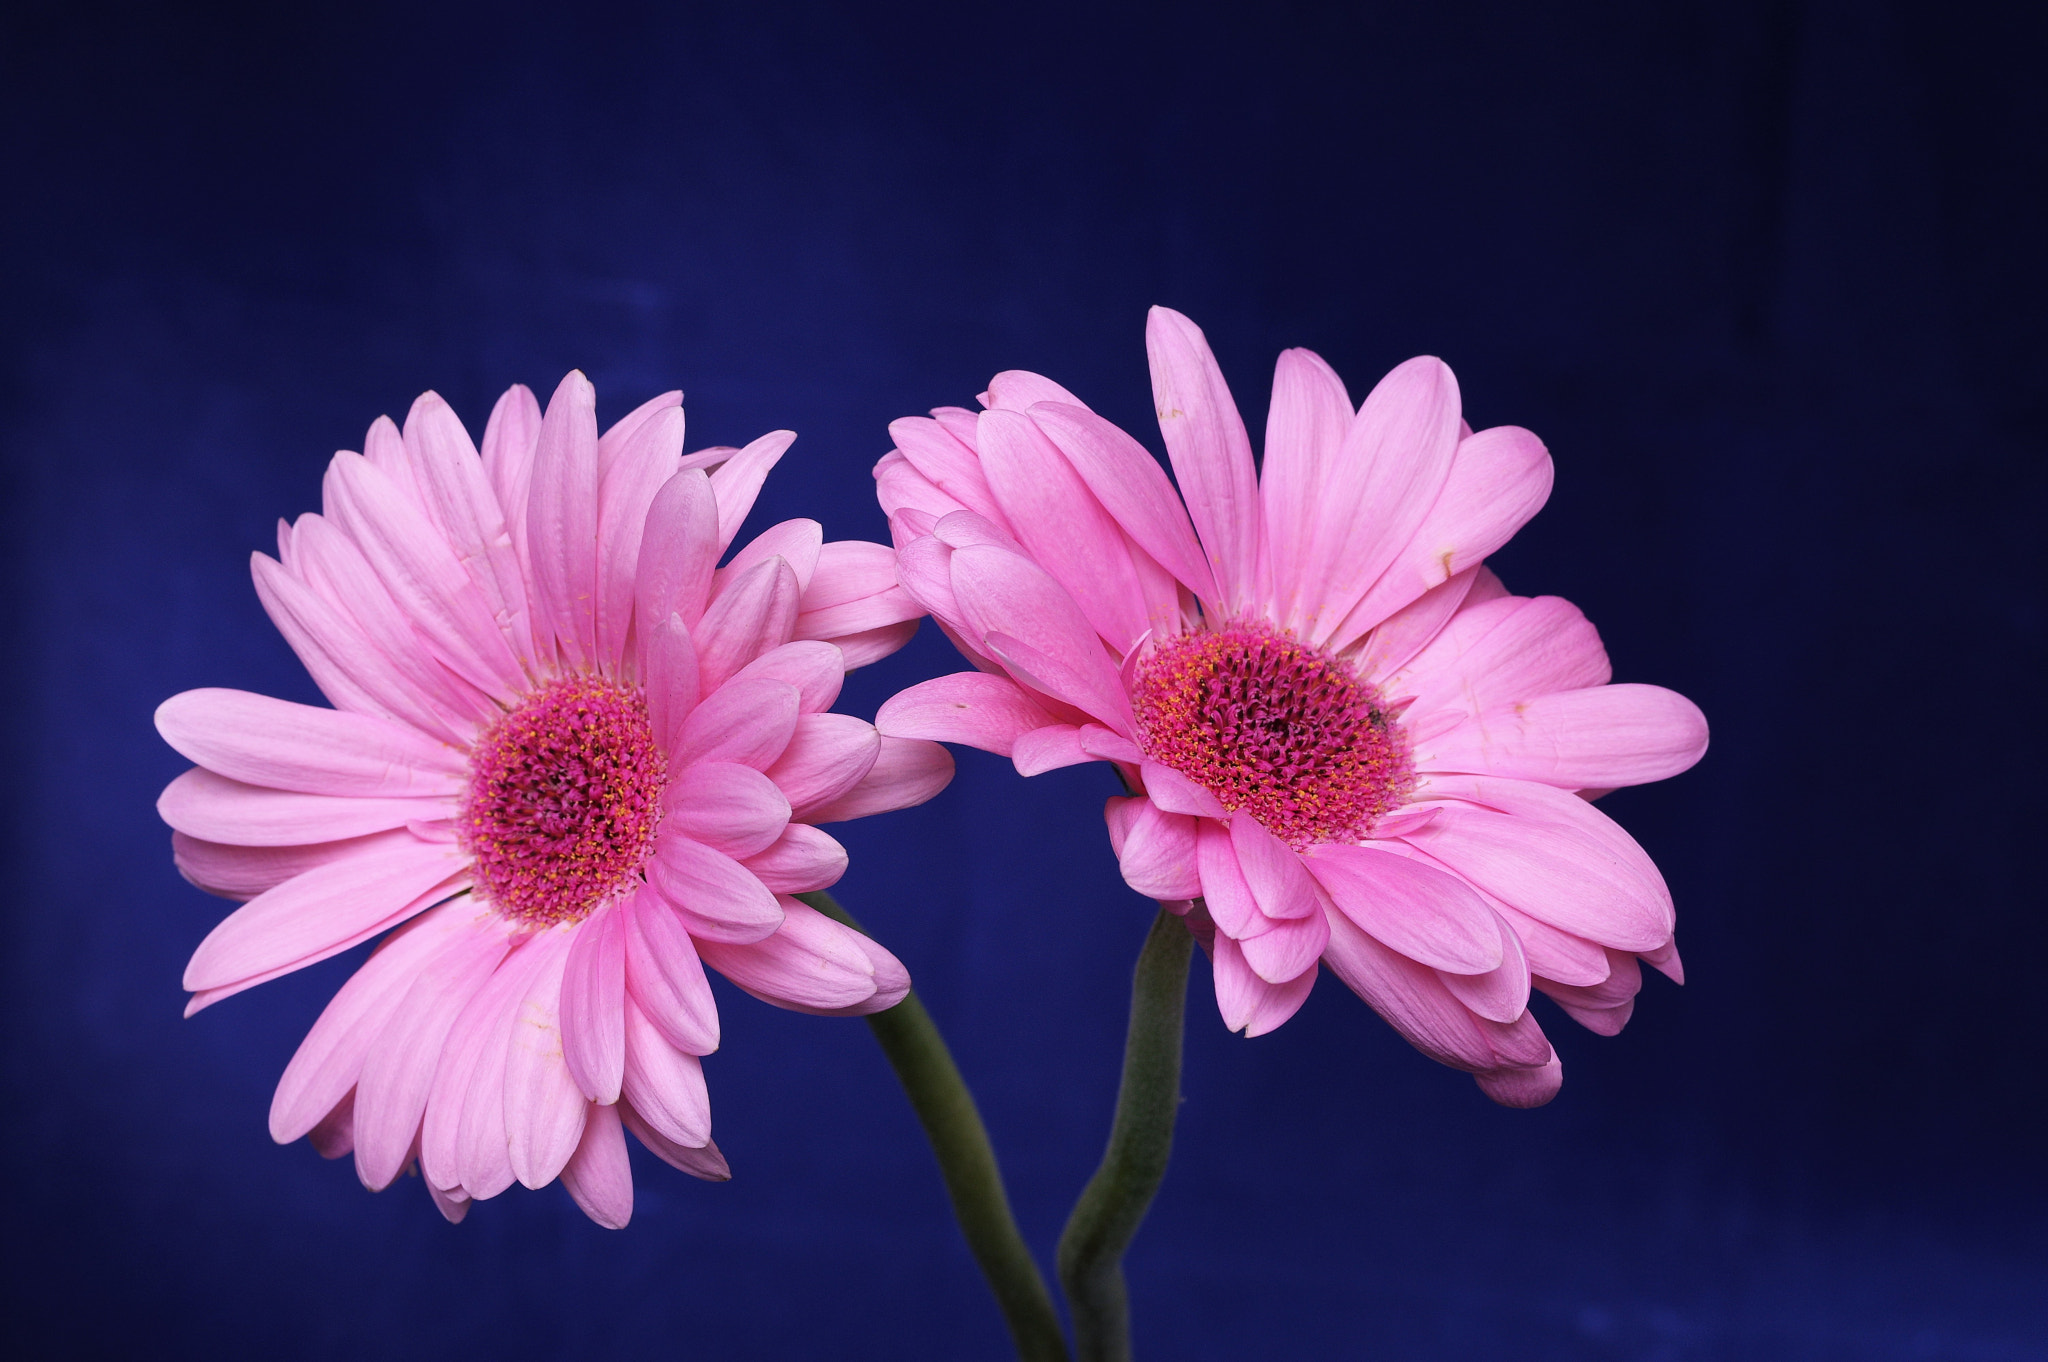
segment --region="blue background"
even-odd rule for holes
[[[2008,1359],[2048,1357],[2048,1179],[2043,1172],[2042,690],[2048,105],[2033,6],[1894,4],[1023,6],[126,9],[20,0],[0,33],[5,218],[0,433],[4,434],[5,1198],[0,1334],[19,1356],[999,1358],[1006,1346],[904,1103],[861,1023],[785,1015],[725,990],[726,1046],[707,1066],[732,1183],[707,1186],[640,1157],[633,1226],[599,1231],[556,1188],[507,1194],[450,1228],[409,1182],[381,1195],[264,1129],[271,1085],[357,952],[179,1021],[183,961],[226,908],[176,878],[152,800],[183,764],[150,729],[159,699],[200,684],[317,698],[249,587],[246,556],[317,499],[326,457],[432,386],[478,429],[500,390],[585,368],[607,416],[683,386],[692,447],[799,430],[753,522],[815,514],[835,537],[886,537],[868,477],[893,417],[971,398],[998,368],[1042,370],[1152,444],[1143,309],[1166,302],[1204,325],[1256,431],[1278,349],[1315,347],[1362,393],[1392,363],[1428,351],[1456,367],[1474,424],[1526,424],[1557,456],[1551,505],[1495,562],[1515,589],[1569,596],[1603,629],[1620,679],[1670,684],[1703,704],[1716,737],[1700,768],[1608,804],[1666,870],[1692,983],[1650,980],[1629,1030],[1601,1040],[1539,1003],[1568,1072],[1559,1101],[1516,1113],[1415,1054],[1331,979],[1280,1033],[1251,1042],[1224,1034],[1196,964],[1178,1159],[1129,1262],[1141,1355],[1158,1358]],[[954,788],[921,810],[849,825],[844,901],[908,962],[983,1102],[1027,1236],[1044,1257],[1107,1129],[1128,975],[1150,908],[1120,885],[1100,825],[1103,767],[1020,780],[1002,761],[964,752]],[[847,688],[854,713],[956,661],[931,629]]]

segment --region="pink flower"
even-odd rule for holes
[[[1565,600],[1513,597],[1483,564],[1547,499],[1553,472],[1543,444],[1520,428],[1468,429],[1450,369],[1432,357],[1401,364],[1356,409],[1330,366],[1305,349],[1284,352],[1277,366],[1262,476],[1238,412],[1200,330],[1177,312],[1153,309],[1147,340],[1161,429],[1186,505],[1143,447],[1046,378],[1017,371],[995,376],[977,414],[952,407],[897,422],[875,477],[899,550],[900,578],[979,670],[935,679],[896,696],[877,715],[884,734],[959,742],[1009,756],[1024,775],[1097,759],[1113,762],[1133,796],[1108,801],[1108,829],[1129,886],[1185,913],[1211,950],[1217,1000],[1227,1026],[1253,1036],[1277,1028],[1302,1005],[1323,963],[1428,1056],[1470,1072],[1496,1102],[1536,1106],[1556,1094],[1561,1066],[1527,1005],[1532,983],[1593,1031],[1613,1035],[1629,1017],[1644,960],[1679,979],[1670,894],[1646,853],[1588,801],[1609,789],[1673,776],[1704,753],[1707,726],[1689,700],[1653,685],[1616,685],[1594,628]]]
[[[362,1182],[379,1190],[415,1159],[438,1206],[452,1220],[512,1184],[562,1181],[593,1220],[622,1227],[633,1201],[623,1129],[682,1171],[722,1180],[700,1062],[720,1041],[706,963],[758,998],[800,1011],[856,1015],[892,1006],[909,979],[890,953],[789,896],[833,884],[848,857],[816,824],[916,804],[944,787],[952,768],[944,749],[829,712],[847,670],[900,648],[922,612],[896,583],[891,552],[878,544],[824,541],[814,520],[777,524],[716,567],[792,434],[683,457],[680,393],[666,393],[598,436],[592,385],[571,372],[543,414],[524,386],[498,401],[479,452],[450,408],[432,392],[414,403],[402,433],[386,418],[370,427],[364,453],[337,453],[324,482],[325,512],[280,528],[279,558],[253,557],[258,594],[334,709],[215,688],[182,693],[158,709],[158,731],[195,763],[159,800],[181,871],[200,888],[246,902],[208,934],[187,966],[188,1012],[389,932],[317,1021],[279,1082],[269,1123],[280,1143],[306,1135],[330,1158],[352,1150]]]

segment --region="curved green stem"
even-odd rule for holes
[[[1022,1362],[1067,1362],[1069,1355],[1048,1288],[1015,1223],[992,1146],[973,1099],[942,1037],[913,991],[892,1008],[865,1018],[902,1084],[937,1159],[958,1224],[1005,1317]],[[811,907],[858,932],[862,928],[826,893],[818,892],[796,895]]]
[[[1077,1202],[1058,1245],[1057,1268],[1073,1321],[1079,1362],[1127,1362],[1131,1357],[1128,1299],[1121,1261],[1163,1179],[1169,1159],[1179,1091],[1184,1004],[1192,940],[1181,919],[1162,909],[1153,923],[1135,969],[1123,1073],[1109,1141],[1102,1163]]]

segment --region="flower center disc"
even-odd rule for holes
[[[588,675],[558,679],[533,693],[483,733],[472,748],[471,778],[457,829],[474,860],[477,889],[500,913],[538,927],[579,920],[616,894],[635,876],[653,849],[666,773],[665,757],[655,741],[644,697],[637,691]]]
[[[1140,745],[1147,756],[1172,767],[1212,791],[1227,811],[1246,811],[1296,850],[1318,843],[1361,840],[1380,816],[1403,802],[1414,782],[1405,737],[1376,688],[1318,649],[1260,627],[1242,625],[1179,636],[1161,644],[1138,664],[1133,701]]]

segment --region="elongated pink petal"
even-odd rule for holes
[[[793,569],[778,556],[758,563],[716,593],[693,635],[697,644],[702,686],[709,693],[756,658],[791,641],[801,589]]]
[[[830,708],[839,695],[847,668],[844,652],[831,642],[798,640],[775,648],[749,663],[735,674],[734,680],[765,679],[787,682],[798,690],[799,712],[805,714],[820,713]]]
[[[669,1165],[692,1176],[713,1182],[730,1180],[730,1167],[713,1141],[698,1147],[682,1146],[662,1135],[637,1114],[630,1104],[622,1103],[620,1114],[624,1125],[649,1151]]]
[[[596,565],[598,596],[594,606],[598,665],[614,674],[626,657],[629,632],[635,618],[638,574],[647,515],[660,488],[676,474],[684,433],[684,418],[680,407],[669,406],[649,414],[619,445],[608,463],[600,441],[600,462],[603,466],[598,485]]]
[[[669,751],[671,777],[692,765],[709,761],[733,761],[764,770],[782,755],[795,731],[801,705],[796,687],[775,679],[734,680],[706,697],[686,719]]]
[[[1448,991],[1434,971],[1372,938],[1341,913],[1330,915],[1330,939],[1322,960],[1356,993],[1419,1050],[1442,1063],[1471,1072],[1496,1067],[1496,1054],[1485,1026]]]
[[[1197,821],[1196,838],[1197,866],[1204,898],[1211,916],[1222,934],[1238,940],[1268,929],[1270,924],[1258,910],[1257,902],[1239,864],[1228,826],[1224,823],[1205,818]]]
[[[435,1185],[431,1179],[423,1177],[422,1181],[435,1207],[449,1224],[460,1224],[465,1219],[472,1202],[467,1193],[460,1190],[449,1191]]]
[[[1007,370],[994,375],[981,399],[986,408],[1008,411],[1023,411],[1041,402],[1055,402],[1087,409],[1074,394],[1053,380],[1028,370]]]
[[[536,635],[569,667],[579,668],[597,663],[596,603],[599,592],[597,556],[597,437],[594,388],[580,371],[573,371],[560,382],[546,409],[536,453],[528,506],[528,550],[530,555]]]
[[[1028,777],[1051,770],[1094,761],[1096,757],[1082,746],[1079,726],[1070,724],[1054,724],[1020,735],[1013,744],[1010,756],[1020,775]]]
[[[1541,509],[1552,488],[1553,472],[1550,455],[1534,434],[1516,427],[1495,427],[1459,441],[1437,500],[1383,575],[1356,607],[1350,624],[1362,631],[1459,572],[1474,567],[1502,546]]]
[[[459,1188],[475,1199],[486,1199],[506,1189],[514,1180],[509,1158],[504,1091],[507,1052],[518,1009],[537,971],[553,958],[548,949],[535,949],[561,937],[555,933],[539,933],[520,939],[455,1020],[437,1065],[421,1133],[422,1174],[443,1190]]]
[[[1479,1086],[1490,1099],[1503,1106],[1521,1109],[1540,1107],[1553,1099],[1562,1086],[1562,1063],[1553,1055],[1544,1065],[1534,1068],[1506,1068],[1484,1071],[1473,1075]]]
[[[1443,631],[1464,605],[1483,568],[1473,568],[1460,573],[1422,595],[1372,628],[1355,654],[1355,665],[1360,675],[1384,689],[1391,687],[1393,678]],[[1333,652],[1350,647],[1357,637],[1348,624],[1329,640]]]
[[[910,417],[891,422],[888,432],[905,462],[926,484],[952,502],[991,519],[1003,521],[1003,514],[971,445],[947,431],[938,421],[923,417]]]
[[[1169,811],[1216,819],[1225,819],[1229,816],[1213,793],[1172,768],[1154,762],[1144,762],[1140,769],[1147,793],[1158,806]]]
[[[195,952],[184,973],[184,987],[191,991],[218,989],[273,970],[312,962],[364,939],[431,905],[420,896],[443,885],[465,868],[462,852],[445,844],[418,842],[328,862],[250,900],[213,929]]]
[[[1260,509],[1251,446],[1239,412],[1201,331],[1185,315],[1156,306],[1148,314],[1147,343],[1156,409],[1171,463],[1219,589],[1217,604],[1225,616],[1234,615],[1245,606],[1255,584],[1260,528]]]
[[[698,704],[701,693],[699,668],[694,642],[680,616],[671,615],[640,634],[641,650],[640,675],[644,677],[650,724],[657,744],[665,751],[673,751],[682,734],[684,724]]]
[[[1574,987],[1539,977],[1534,984],[1583,1026],[1599,1034],[1611,1036],[1619,1033],[1631,1015],[1633,1002],[1641,988],[1642,978],[1639,962],[1633,954],[1609,950],[1610,970],[1608,978],[1592,986]]]
[[[867,777],[879,756],[882,741],[872,725],[851,716],[836,714],[800,715],[790,742],[767,774],[787,797],[795,819],[810,822],[816,809],[827,806]]]
[[[978,436],[983,468],[1023,548],[1065,588],[1097,633],[1122,653],[1151,627],[1147,600],[1124,534],[1061,453],[1027,416],[1015,411],[992,410],[981,414]]]
[[[1489,895],[1488,902],[1520,942],[1531,973],[1574,986],[1594,985],[1605,979],[1612,968],[1604,947],[1529,916]]]
[[[308,1134],[308,1141],[323,1159],[335,1159],[350,1154],[354,1145],[353,1118],[354,1092],[352,1088],[336,1105]]]
[[[196,767],[175,779],[158,799],[157,809],[164,821],[178,831],[203,840],[245,846],[293,846],[355,838],[415,822],[431,822],[451,815],[454,803],[448,798],[375,798],[295,793],[243,784]]]
[[[1217,599],[1215,580],[1180,497],[1152,455],[1126,433],[1093,412],[1071,403],[1039,403],[1030,408],[1031,418],[1065,456],[1101,506],[1144,553],[1198,597]]]
[[[1278,839],[1249,814],[1241,812],[1230,817],[1229,824],[1232,845],[1239,866],[1261,914],[1270,919],[1309,919],[1321,915],[1321,899],[1300,854]]]
[[[1656,949],[1639,953],[1642,961],[1653,966],[1677,984],[1684,985],[1684,969],[1674,940]]]
[[[817,552],[815,568],[805,581],[802,609],[805,614],[846,606],[888,593],[899,586],[894,552],[884,545],[853,539],[823,543]]]
[[[630,1221],[633,1202],[632,1178],[622,1123],[617,1107],[607,1104],[593,1104],[588,1111],[581,1140],[560,1174],[563,1185],[587,1216],[602,1227],[622,1230]]]
[[[1508,597],[1463,610],[1389,685],[1416,696],[1408,714],[1417,719],[1439,709],[1453,709],[1469,714],[1558,692],[1605,685],[1612,672],[1596,632],[1574,605],[1555,596],[1530,599]]]
[[[739,860],[756,855],[774,844],[791,818],[791,801],[773,778],[750,767],[728,762],[711,762],[694,765],[670,786],[665,797],[670,803],[669,825],[689,837]]]
[[[1318,496],[1312,549],[1301,565],[1304,595],[1316,601],[1300,626],[1312,641],[1326,642],[1406,545],[1436,500],[1449,474],[1459,434],[1459,393],[1452,372],[1439,360],[1423,356],[1396,367],[1367,396],[1348,429]]]
[[[1500,925],[1502,962],[1496,969],[1480,974],[1453,973],[1437,970],[1437,977],[1455,998],[1482,1019],[1502,1023],[1512,1023],[1525,1011],[1531,984],[1531,975],[1520,941],[1512,929],[1503,921]]]
[[[451,746],[431,740],[410,726],[371,715],[316,708],[242,691],[210,688],[183,692],[160,705],[156,715],[157,730],[171,746],[201,766],[239,782],[313,794],[369,796],[439,796],[460,793],[466,781],[466,755]]]
[[[823,529],[818,521],[807,519],[792,519],[770,527],[734,553],[730,561],[714,575],[714,597],[729,583],[745,575],[749,570],[771,558],[781,557],[796,575],[800,595],[807,593],[823,551]]]
[[[875,761],[863,778],[844,793],[826,803],[806,807],[798,813],[808,823],[843,821],[916,806],[934,797],[949,784],[955,769],[952,756],[938,744],[922,740],[883,736]]]
[[[386,845],[414,840],[412,832],[402,828],[339,841],[289,846],[238,846],[207,841],[174,831],[172,837],[174,860],[181,874],[191,883],[209,893],[243,902],[321,864],[363,853],[373,842]]]
[[[1009,757],[1019,736],[1052,725],[1054,719],[1011,679],[974,672],[966,672],[935,678],[903,690],[883,704],[876,717],[876,727],[883,735],[960,743]]]
[[[366,1052],[357,1085],[354,1149],[359,1178],[373,1190],[388,1186],[412,1156],[434,1076],[448,1034],[459,1014],[490,976],[507,951],[508,941],[500,923],[472,912],[460,930],[448,932],[446,944],[420,967],[412,984]]]
[[[1421,964],[1463,975],[1483,975],[1500,967],[1504,961],[1501,925],[1480,896],[1454,874],[1380,848],[1339,845],[1316,846],[1304,859],[1342,913],[1381,942]]]
[[[1566,789],[1610,789],[1664,779],[1691,767],[1706,750],[1707,724],[1697,706],[1679,694],[1653,685],[1623,684],[1558,692],[1488,709],[1419,749],[1415,759],[1419,769],[1467,772],[1536,781]]]
[[[721,464],[709,477],[718,507],[719,553],[730,545],[752,507],[767,474],[785,453],[796,437],[794,432],[784,430],[769,433],[749,443]]]
[[[1354,412],[1344,383],[1320,357],[1303,348],[1283,351],[1276,365],[1265,442],[1260,487],[1264,532],[1262,543],[1271,578],[1270,597],[1273,616],[1283,627],[1298,628],[1319,607],[1322,582],[1309,576],[1307,566],[1327,482]]]
[[[501,396],[489,416],[480,450],[482,465],[504,514],[511,539],[525,578],[530,581],[531,567],[526,544],[527,510],[533,462],[543,418],[541,409],[530,389],[516,383]]]
[[[956,550],[951,561],[951,584],[968,624],[982,637],[1000,635],[1017,640],[1052,664],[1036,666],[1033,684],[1076,706],[1120,732],[1131,732],[1129,699],[1093,628],[1065,590],[1028,559],[992,546],[973,546]],[[1000,656],[1005,650],[991,637],[988,651]]]
[[[1301,977],[1305,971],[1312,974],[1330,936],[1326,914],[1319,911],[1312,916],[1275,921],[1266,930],[1237,942],[1246,965],[1260,978],[1273,985],[1285,985]]]
[[[785,921],[771,937],[744,945],[703,942],[699,950],[705,962],[753,996],[776,1005],[802,1011],[842,1014],[873,997],[876,987],[873,965],[853,932],[794,899],[782,899]]]
[[[649,505],[641,542],[641,552],[636,584],[639,627],[645,632],[675,614],[686,627],[696,625],[704,612],[722,544],[718,536],[718,503],[706,475],[694,470],[682,470],[663,484]]]
[[[560,1015],[563,973],[573,933],[548,932],[526,949],[546,952],[516,1010],[507,1049],[504,1085],[505,1117],[509,1159],[515,1178],[531,1189],[551,1183],[579,1144],[589,1106],[566,1065]]]
[[[1621,829],[1583,800],[1530,782],[1471,782],[1461,787],[1478,799],[1491,795],[1510,808],[1446,805],[1444,816],[1403,838],[1459,875],[1525,913],[1581,937],[1624,951],[1653,950],[1672,935],[1673,916],[1669,892],[1650,858]]]
[[[920,618],[909,618],[902,622],[850,633],[831,633],[828,639],[841,649],[847,671],[859,669],[894,654],[906,646],[915,635],[924,610],[920,606],[914,613]],[[803,616],[799,614],[795,636],[799,639],[815,637],[820,631],[807,628]]]
[[[465,929],[464,905],[454,904],[417,917],[392,934],[337,991],[298,1048],[280,1080],[270,1109],[269,1126],[272,1138],[282,1145],[304,1136],[353,1088],[368,1048],[395,1007],[407,994],[423,962],[432,959],[444,946],[450,934]]]
[[[1218,1005],[1227,1029],[1242,1032],[1249,1038],[1272,1032],[1296,1013],[1312,990],[1318,971],[1314,966],[1283,984],[1275,984],[1259,976],[1246,961],[1238,942],[1219,932],[1212,948],[1212,973]]]
[[[769,890],[781,894],[811,892],[831,887],[842,877],[849,863],[845,848],[828,834],[805,824],[790,824],[768,849],[747,859],[744,864]]]
[[[625,1101],[652,1129],[676,1145],[701,1147],[709,1141],[711,1125],[708,1096],[699,1059],[670,1045],[637,1006],[627,1006],[624,1019],[626,1054],[624,1086]]]
[[[618,1101],[624,1065],[623,1016],[626,994],[626,904],[605,904],[579,924],[572,938],[562,979],[559,1014],[563,1054],[569,1072],[583,1096],[602,1105]]]
[[[604,431],[598,442],[598,462],[601,475],[607,474],[614,461],[624,453],[635,436],[654,418],[673,409],[680,411],[684,394],[679,390],[670,390],[646,401]],[[679,455],[681,437],[677,437]]]
[[[532,661],[532,638],[523,564],[513,542],[503,504],[493,488],[477,450],[456,415],[438,395],[430,392],[416,400],[408,416],[402,437],[417,490],[432,519],[437,523],[515,656],[524,664]]]
[[[780,926],[784,915],[773,896],[752,873],[727,856],[689,838],[665,833],[657,846],[656,856],[647,866],[648,880],[682,919],[693,938],[742,943],[764,939]]]
[[[716,1051],[720,1038],[720,1025],[714,999],[694,944],[680,920],[652,888],[644,888],[626,903],[625,910],[626,983],[633,1000],[669,1044],[689,1053],[701,1055]]]
[[[1126,883],[1137,893],[1159,900],[1193,899],[1203,893],[1197,858],[1196,819],[1185,815],[1162,811],[1148,799],[1130,800],[1131,811],[1119,851],[1120,867]]]

